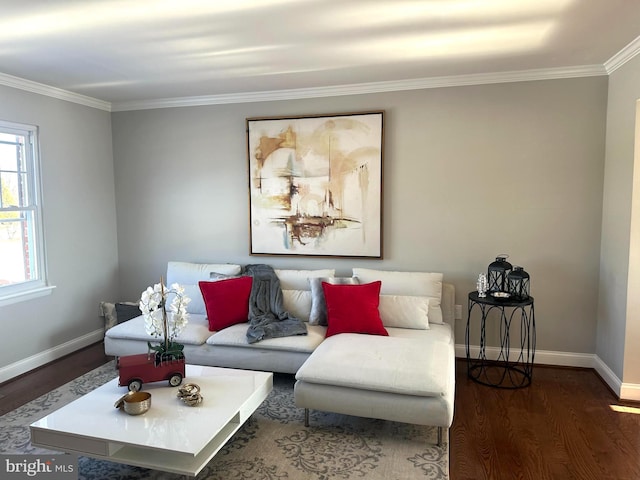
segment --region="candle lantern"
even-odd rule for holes
[[[489,264],[487,276],[489,292],[507,292],[507,276],[513,266],[505,260],[509,255],[499,255],[493,263]]]
[[[507,289],[513,299],[520,301],[524,301],[529,298],[530,284],[530,276],[522,267],[516,266],[507,276]]]

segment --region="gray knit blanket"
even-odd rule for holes
[[[264,339],[307,334],[306,324],[286,311],[283,306],[283,295],[279,280],[272,267],[264,264],[251,264],[245,266],[242,273],[253,278],[249,302],[249,327],[246,334],[248,342],[251,344]]]

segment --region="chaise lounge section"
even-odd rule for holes
[[[309,410],[313,409],[357,416],[438,427],[438,444],[442,443],[442,431],[452,425],[455,385],[453,318],[454,288],[444,283],[442,290],[442,323],[429,322],[429,329],[400,328],[386,327],[389,336],[362,335],[346,333],[326,338],[296,373],[295,394],[296,405],[305,408],[305,424],[309,424]],[[354,268],[354,275],[365,281],[382,280],[381,294],[412,294],[433,295],[432,284],[433,274],[372,271]]]

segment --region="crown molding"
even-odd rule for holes
[[[631,42],[616,54],[612,57],[604,64],[607,74],[610,74],[616,70],[636,56],[640,51],[640,36]]]
[[[145,100],[112,103],[6,74],[0,73],[0,85],[11,87],[111,112],[167,108],[228,104],[302,99],[401,91],[464,86],[557,79],[607,75],[608,71],[602,64],[581,66],[461,75],[446,76],[394,81],[375,82],[321,87],[252,92]],[[639,52],[636,47],[633,57]]]
[[[2,85],[58,99],[75,103],[94,108],[111,112],[111,103],[105,101],[75,93],[55,87],[17,77],[2,73],[0,73],[0,85]]]
[[[116,102],[111,105],[111,111],[124,111],[210,105],[286,100],[389,92],[460,86],[544,80],[607,75],[605,68],[601,65],[587,65],[582,66],[531,70],[435,77],[407,80],[341,85],[337,86],[228,94],[171,98],[142,101]]]

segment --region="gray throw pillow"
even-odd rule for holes
[[[309,279],[312,297],[312,305],[309,320],[309,325],[318,325],[327,326],[327,311],[326,302],[323,289],[322,288],[322,282],[339,285],[352,284],[358,284],[360,283],[357,277],[318,277]]]

